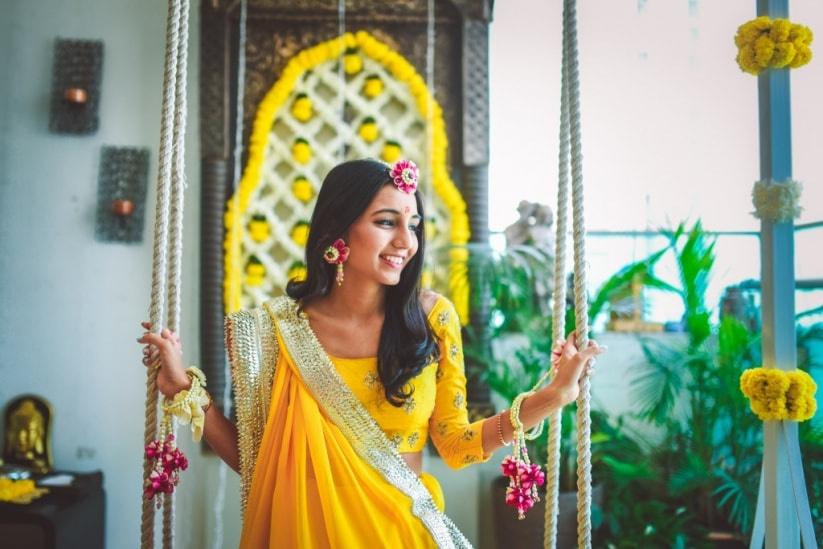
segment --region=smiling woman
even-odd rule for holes
[[[391,166],[375,160],[351,160],[331,168],[319,190],[305,245],[306,276],[289,281],[285,296],[267,300],[263,306],[230,314],[225,325],[238,421],[233,426],[214,405],[206,404],[204,437],[217,453],[241,474],[244,514],[241,547],[346,547],[350,546],[469,547],[468,541],[445,514],[442,490],[434,477],[422,471],[422,451],[430,435],[444,462],[456,469],[486,460],[515,436],[508,412],[469,423],[459,315],[450,300],[420,288],[426,236],[424,201],[418,189],[415,163],[403,159]],[[560,353],[553,383],[519,400],[519,422],[529,429],[575,398],[580,378],[589,359],[601,351],[595,343],[578,353],[571,339]],[[160,349],[154,358],[148,350],[146,364],[159,364],[158,386],[168,397],[189,389],[175,333],[147,334],[140,340]]]

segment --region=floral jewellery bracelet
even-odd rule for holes
[[[179,471],[188,469],[188,460],[177,447],[172,429],[172,416],[177,417],[182,424],[192,423],[193,438],[196,442],[201,439],[204,425],[205,412],[211,405],[211,398],[204,388],[206,384],[205,376],[201,370],[195,367],[190,367],[185,371],[191,382],[191,387],[187,390],[181,390],[171,399],[165,398],[162,406],[163,414],[157,440],[151,442],[145,448],[145,455],[151,466],[151,472],[144,488],[144,496],[150,500],[160,493],[171,494],[179,481]],[[162,503],[158,497],[157,502],[158,509]]]
[[[505,503],[517,509],[519,519],[525,519],[525,513],[539,501],[538,487],[545,483],[545,475],[538,464],[531,464],[525,442],[524,427],[519,417],[521,404],[525,399],[534,394],[534,390],[519,394],[514,400],[510,412],[510,419],[514,430],[513,449],[512,455],[505,458],[501,464],[502,472],[511,479],[506,492]]]

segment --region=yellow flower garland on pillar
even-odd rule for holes
[[[793,23],[787,19],[772,19],[767,16],[761,16],[740,26],[735,37],[735,43],[738,48],[737,63],[744,72],[756,75],[769,68],[798,68],[808,63],[813,58],[810,45],[813,40],[813,33],[808,27]]]
[[[814,416],[817,406],[814,396],[817,388],[816,384],[809,374],[801,370],[785,371],[775,368],[758,367],[746,370],[740,377],[740,389],[749,400],[752,411],[763,421],[777,421],[782,420],[805,421]]]
[[[424,80],[409,61],[363,30],[355,34],[349,33],[305,49],[293,57],[286,65],[277,81],[268,92],[258,107],[249,142],[247,163],[239,187],[227,204],[226,219],[224,301],[228,313],[241,308],[241,284],[243,269],[241,251],[242,216],[247,210],[253,193],[262,180],[263,163],[269,134],[278,112],[288,101],[298,81],[304,73],[327,61],[343,58],[346,74],[355,74],[362,70],[361,55],[369,57],[382,65],[398,80],[406,84],[423,119],[432,121],[432,185],[435,193],[450,212],[450,242],[454,248],[450,252],[449,289],[451,298],[463,324],[468,323],[469,291],[467,262],[469,253],[465,246],[471,236],[465,201],[448,174],[447,165],[448,140],[441,107],[432,96]],[[304,139],[297,139],[292,147],[292,154],[299,163],[308,163],[312,155],[311,147]],[[381,156],[389,163],[388,157],[401,154],[399,147],[385,147]],[[252,273],[252,280],[260,284],[259,271],[262,265]]]

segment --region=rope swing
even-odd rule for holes
[[[169,0],[168,8],[163,93],[153,250],[151,297],[149,316],[153,329],[158,332],[166,325],[172,332],[179,332],[182,247],[182,231],[185,179],[185,152],[187,55],[189,0]],[[156,385],[157,369],[147,368],[144,444],[148,445],[158,436],[158,391]],[[142,506],[141,529],[141,548],[146,549],[154,546],[155,509],[153,499],[143,496],[141,491]],[[174,500],[172,493],[163,496],[163,547],[169,549],[173,546]],[[151,461],[144,457],[143,476],[144,487],[148,482],[152,469]]]
[[[588,312],[586,276],[581,134],[576,9],[576,0],[564,0],[562,42],[561,87],[557,212],[555,250],[553,312],[553,342],[565,337],[567,205],[569,198],[569,172],[571,171],[573,250],[574,254],[574,295],[577,345],[581,349],[588,347]],[[577,529],[579,548],[591,548],[591,453],[590,380],[586,371],[581,378],[579,395],[577,401]],[[559,410],[549,417],[544,547],[552,549],[556,548],[559,486],[561,411]]]
[[[158,332],[164,327],[179,333],[180,315],[183,203],[185,184],[185,153],[187,56],[189,0],[169,0],[168,8],[161,125],[154,234],[151,297],[149,316],[153,329]],[[565,282],[567,217],[569,185],[571,181],[572,223],[574,254],[574,292],[577,344],[581,350],[588,346],[588,309],[586,283],[585,245],[577,37],[576,22],[576,0],[564,0],[562,42],[561,107],[559,145],[559,171],[555,255],[553,321],[553,340],[562,339],[565,334],[566,286]],[[588,373],[583,373],[577,404],[577,522],[578,544],[580,548],[591,548],[591,464],[590,383]],[[549,418],[549,429],[544,547],[556,548],[558,504],[561,415],[559,410]],[[158,391],[156,385],[157,369],[147,368],[144,443],[148,446],[158,435]],[[153,499],[143,496],[141,491],[142,506],[141,529],[141,549],[154,547],[155,504]],[[173,494],[163,494],[163,527],[162,542],[164,549],[173,548],[174,502]],[[144,486],[149,482],[152,466],[149,458],[144,458],[143,475]],[[429,12],[432,17],[434,2],[429,2]]]

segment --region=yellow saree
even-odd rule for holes
[[[240,547],[470,547],[469,542],[437,507],[425,485],[407,465],[394,446],[338,374],[303,317],[298,315],[294,301],[279,297],[265,304],[264,309],[232,314],[227,321],[226,332],[236,396],[244,508],[244,524]]]

